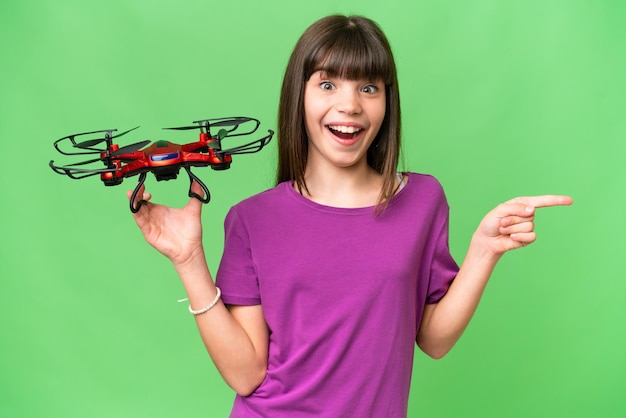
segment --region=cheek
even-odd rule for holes
[[[311,111],[312,113],[311,105],[307,99],[307,96],[305,95],[303,106],[303,117],[305,125],[307,131],[308,133],[309,129],[311,122]]]
[[[371,118],[370,120],[372,124],[372,126],[375,126],[377,131],[379,129],[383,122],[385,117],[386,111],[385,103],[383,102],[384,103],[378,105],[374,108],[370,114],[371,114]]]
[[[322,108],[314,102],[305,100],[303,108],[304,114],[304,120],[307,131],[313,130],[317,130],[320,125],[322,118],[324,113]]]
[[[308,136],[310,136],[311,130],[312,129],[314,125],[314,121],[311,115],[311,111],[309,107],[305,106],[307,105],[305,103],[304,110],[304,120],[305,130]]]

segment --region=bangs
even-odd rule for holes
[[[387,55],[388,46],[381,43],[378,37],[357,30],[353,27],[343,27],[340,33],[329,34],[321,43],[319,48],[305,68],[305,75],[307,80],[316,71],[324,71],[331,77],[337,77],[352,80],[366,79],[371,80],[381,80],[387,85],[392,84],[395,77],[393,58]]]

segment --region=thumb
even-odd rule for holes
[[[191,198],[186,205],[186,208],[188,208],[194,212],[199,214],[202,209],[203,203],[207,203],[210,199],[210,195],[208,194],[208,190],[204,190],[196,181],[192,181],[190,188],[190,194]]]

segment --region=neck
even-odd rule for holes
[[[382,176],[366,164],[365,165],[346,167],[315,167],[307,166],[305,174],[305,180],[308,191],[303,190],[303,195],[314,202],[328,206],[349,208],[366,207],[376,205],[382,188],[383,180]]]

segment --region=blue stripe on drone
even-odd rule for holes
[[[175,152],[175,153],[152,155],[150,157],[151,161],[157,162],[160,161],[164,161],[177,158],[179,156],[179,152]]]

